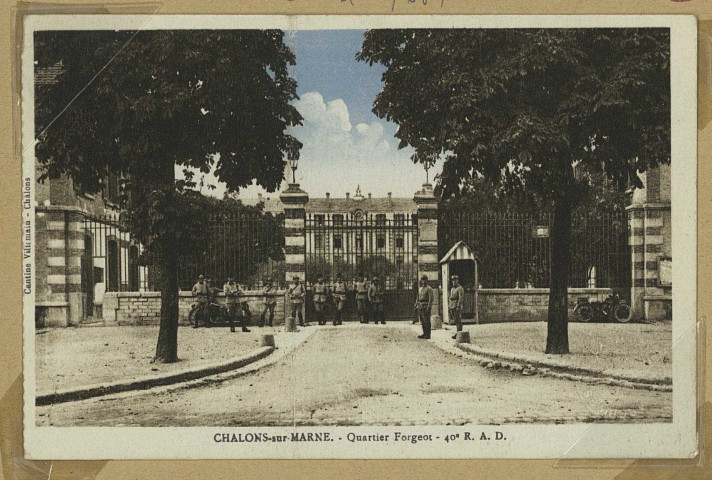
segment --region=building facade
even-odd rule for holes
[[[348,191],[344,197],[332,197],[328,192],[325,197],[309,198],[304,205],[304,241],[305,271],[307,282],[312,283],[320,275],[328,281],[332,281],[337,273],[351,280],[361,273],[382,278],[388,288],[412,288],[417,274],[418,208],[413,198],[394,197],[390,194],[386,197],[375,198],[369,193],[364,195],[358,185],[353,197]],[[260,197],[257,202],[262,203],[265,211],[274,214],[285,213],[285,205],[281,199]]]
[[[119,214],[120,178],[113,174],[105,178],[103,191],[94,195],[81,193],[72,180],[65,177],[37,183],[35,187],[35,315],[37,327],[67,326],[94,321],[102,316],[104,292],[148,290],[148,268],[139,264],[142,246],[131,239],[130,235],[119,227]]]

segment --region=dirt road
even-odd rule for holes
[[[525,376],[505,370],[488,370],[469,360],[446,353],[427,341],[418,340],[407,325],[378,325],[306,328],[320,328],[302,345],[278,362],[252,374],[197,388],[160,392],[147,392],[138,396],[102,398],[38,408],[38,424],[43,425],[66,426],[72,425],[212,426],[342,425],[380,425],[546,423],[597,422],[663,422],[672,420],[672,394],[599,385],[535,376]]]

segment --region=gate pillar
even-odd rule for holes
[[[672,259],[671,231],[670,170],[669,165],[661,165],[642,173],[642,179],[646,188],[634,191],[631,203],[627,208],[630,234],[629,243],[631,250],[632,282],[631,289],[632,317],[637,320],[651,321],[670,320],[672,315],[672,285],[670,277],[664,269],[669,266]]]
[[[417,257],[418,261],[418,280],[423,276],[427,276],[428,282],[435,290],[434,295],[439,299],[438,282],[439,269],[438,254],[438,210],[439,198],[434,195],[433,185],[426,183],[414,196],[414,201],[417,205],[418,233]],[[432,325],[441,325],[440,318],[439,305],[435,304],[431,318]]]
[[[299,184],[291,183],[280,195],[280,199],[284,206],[285,256],[285,275],[284,282],[287,286],[297,275],[302,282],[306,282],[305,259],[306,254],[305,243],[305,222],[306,218],[305,207],[309,199],[308,194],[299,188]],[[285,325],[289,320],[288,300],[285,296]],[[303,310],[302,315],[306,315]]]

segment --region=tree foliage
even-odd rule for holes
[[[273,192],[282,180],[286,158],[298,157],[301,145],[287,130],[301,123],[301,116],[289,102],[296,99],[296,82],[289,74],[288,68],[296,59],[284,42],[282,30],[143,30],[139,31],[47,31],[35,33],[36,70],[59,64],[65,71],[53,81],[36,82],[36,153],[42,179],[69,175],[85,192],[98,192],[107,173],[121,173],[125,179],[125,221],[134,237],[154,252],[161,273],[162,311],[156,360],[173,362],[176,358],[178,255],[189,246],[193,230],[185,218],[205,215],[202,209],[186,191],[193,185],[189,171],[186,181],[175,182],[175,166],[196,169],[203,173],[211,172],[232,191],[255,182]]]
[[[670,161],[670,124],[669,29],[505,29],[367,30],[358,60],[385,65],[384,87],[374,103],[374,113],[397,123],[400,146],[414,147],[413,162],[427,162],[444,154],[446,160],[439,181],[445,197],[459,194],[466,180],[482,176],[498,184],[505,192],[532,191],[553,204],[552,248],[553,252],[547,352],[568,353],[566,291],[572,207],[584,197],[593,180],[602,176],[615,185],[642,186],[637,174],[652,166]]]

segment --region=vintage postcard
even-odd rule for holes
[[[244,16],[27,15],[22,26],[23,243],[25,452],[29,459],[234,458],[692,458],[699,452],[696,413],[696,22],[693,16]]]

